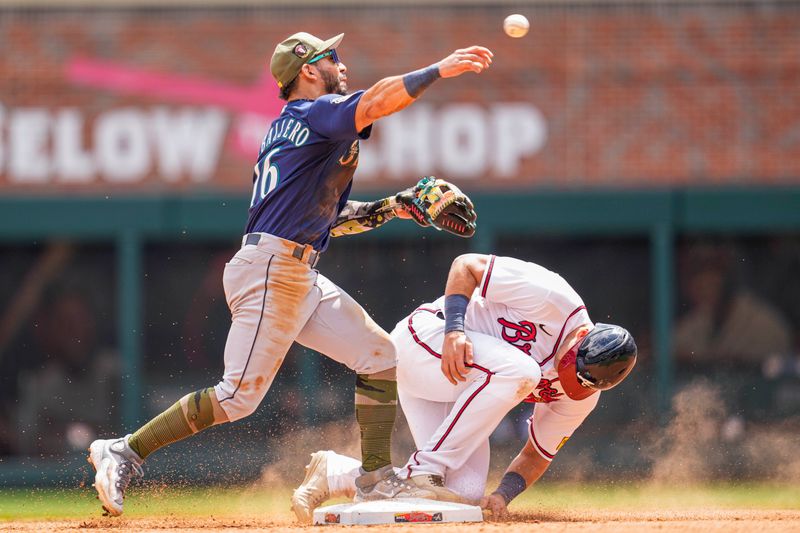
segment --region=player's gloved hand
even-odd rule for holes
[[[508,514],[507,505],[504,498],[499,494],[493,493],[482,498],[480,505],[481,508],[491,513],[491,520],[502,520],[507,518]]]
[[[477,216],[472,201],[456,186],[445,180],[430,176],[421,179],[415,186],[400,192],[394,197],[397,205],[394,210],[396,215],[401,218],[410,218],[422,226],[432,226],[439,230],[443,230],[462,237],[471,237],[475,233]]]
[[[397,193],[392,203],[394,212],[397,217],[403,219],[409,219],[413,220],[419,225],[425,227],[431,226],[429,220],[424,211],[419,209],[410,209],[416,199],[416,185]]]
[[[441,364],[441,370],[444,375],[453,385],[457,385],[459,381],[466,382],[466,377],[469,370],[468,365],[473,365],[473,348],[472,343],[463,331],[452,331],[445,335],[442,351]]]

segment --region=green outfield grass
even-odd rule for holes
[[[277,490],[218,487],[192,489],[146,488],[131,488],[126,500],[125,515],[132,518],[168,515],[186,517],[211,515],[221,517],[262,515],[266,514],[292,516],[289,507],[290,488]],[[12,489],[0,490],[0,520],[35,519],[83,518],[97,516],[102,512],[93,488],[81,489]]]
[[[800,510],[800,486],[743,483],[712,485],[694,488],[656,487],[639,484],[581,485],[541,484],[521,495],[511,506],[511,511],[557,511],[565,508],[566,503],[580,499],[582,506],[608,510],[653,510],[676,509],[687,511],[694,509],[767,509]],[[214,488],[185,489],[133,487],[126,501],[126,516],[132,518],[170,515],[180,517],[206,516],[225,517],[269,516],[290,518],[289,503],[290,489]],[[99,516],[99,505],[91,488],[79,489],[0,489],[0,520],[86,518]]]

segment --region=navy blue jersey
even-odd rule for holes
[[[358,91],[348,96],[325,95],[315,100],[296,100],[286,103],[279,117],[272,123],[262,143],[258,161],[254,168],[253,189],[246,232],[264,232],[303,244],[310,244],[320,252],[327,247],[330,229],[349,197],[353,176],[358,162],[359,140],[369,138],[371,126],[358,133],[355,126],[355,110],[364,91]]]

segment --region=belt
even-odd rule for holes
[[[316,251],[312,248],[308,256],[304,259],[307,246],[308,245],[297,244],[296,243],[291,255],[302,262],[309,264],[311,268],[315,268],[321,256],[321,252]],[[250,233],[245,236],[244,245],[256,245],[260,242],[262,235],[258,233]]]

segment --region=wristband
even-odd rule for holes
[[[454,331],[464,331],[464,320],[469,300],[467,296],[460,294],[452,294],[445,297],[445,334]]]
[[[507,506],[512,500],[526,489],[527,485],[523,477],[516,472],[510,471],[505,473],[498,487],[493,493],[498,494],[505,500]]]
[[[438,64],[434,64],[428,67],[414,71],[403,76],[402,81],[407,92],[412,98],[416,98],[434,82],[441,77],[439,70]]]

